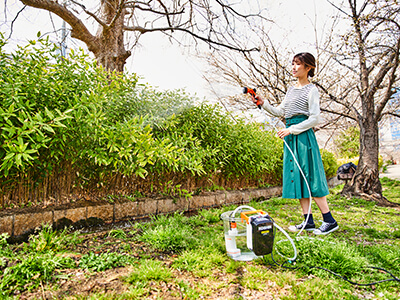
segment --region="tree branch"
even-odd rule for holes
[[[326,108],[321,108],[321,111],[324,112],[336,115],[343,117],[345,117],[353,120],[357,122],[358,122],[358,119],[353,116],[350,114],[348,114],[334,110],[324,109]]]
[[[51,0],[21,0],[22,3],[29,6],[49,11],[57,15],[68,23],[72,27],[71,33],[71,37],[76,38],[86,43],[90,51],[97,52],[98,48],[96,37],[92,35],[82,21],[63,5]]]
[[[128,2],[126,3],[125,4],[125,8],[138,9],[142,11],[150,12],[156,14],[162,15],[165,16],[169,16],[180,15],[184,13],[185,11],[183,7],[180,11],[169,12],[167,11],[164,12],[155,10],[156,9],[150,8],[145,8],[139,5],[138,4],[137,6],[138,2],[132,2],[134,3]],[[147,5],[147,3],[138,3],[141,4]]]
[[[26,4],[20,11],[19,10],[15,17],[11,23],[11,28],[10,33],[8,38],[10,39],[13,32],[13,28],[14,24],[18,17],[21,12],[22,14],[22,11],[26,8]]]
[[[229,5],[224,4],[222,1],[218,0],[215,1],[224,9],[226,9],[230,11],[235,15],[236,15],[245,19],[252,17],[259,17],[264,20],[271,22],[273,22],[273,21],[268,19],[264,17],[259,15],[260,14],[254,14],[244,15],[238,12]]]
[[[327,0],[327,2],[337,9],[339,11],[345,15],[347,17],[351,18],[351,16],[341,8],[333,3],[331,1]]]
[[[86,14],[90,16],[98,23],[104,28],[108,28],[108,25],[105,23],[100,19],[93,13],[87,10],[85,5],[84,5],[73,0],[69,0],[73,3],[79,6]]]
[[[161,6],[164,9],[165,15],[166,16],[169,27],[172,27],[172,24],[169,16],[171,15],[168,14],[168,10],[164,3],[160,0],[157,0],[157,1]],[[173,33],[173,30],[172,31]]]
[[[244,49],[239,48],[234,46],[213,40],[211,38],[207,37],[207,38],[199,35],[185,28],[175,27],[168,27],[150,28],[146,28],[139,26],[126,26],[123,28],[127,31],[136,31],[141,33],[142,34],[150,32],[157,32],[155,31],[163,32],[172,31],[170,32],[176,31],[180,31],[188,34],[199,40],[205,42],[210,45],[214,45],[226,48],[232,50],[244,53],[256,51],[260,51],[258,48]]]
[[[392,67],[391,72],[389,76],[389,80],[388,84],[386,88],[386,92],[382,100],[378,104],[376,108],[376,118],[377,120],[381,120],[383,111],[392,96],[397,91],[393,91],[393,87],[396,80],[396,73],[399,66],[399,61],[400,43],[400,39],[397,44],[397,49],[395,53],[395,60],[394,64]]]
[[[382,112],[382,117],[387,115],[389,116],[393,116],[400,119],[400,115],[399,113],[391,112],[384,112],[383,114]]]
[[[393,66],[393,62],[396,58],[396,57],[395,53],[392,53],[385,63],[378,72],[368,89],[366,95],[366,99],[372,99],[374,96],[379,86],[388,72]]]

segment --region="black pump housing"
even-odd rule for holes
[[[253,249],[251,249],[257,256],[261,256],[266,255],[272,253],[274,241],[274,224],[272,219],[268,216],[258,216],[254,218],[251,218],[250,223],[252,230],[252,243]]]

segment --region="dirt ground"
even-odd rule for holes
[[[131,267],[118,268],[92,274],[79,270],[65,270],[63,273],[70,275],[70,279],[61,281],[57,290],[50,290],[45,286],[40,290],[33,293],[25,293],[21,295],[20,299],[70,299],[85,298],[95,294],[123,294],[129,291],[129,287],[121,278],[128,275],[133,270],[132,266]],[[226,274],[217,281],[206,278],[201,278],[195,277],[187,272],[182,272],[175,270],[174,275],[175,279],[182,280],[191,287],[201,286],[205,285],[210,292],[210,295],[204,296],[199,299],[214,299],[218,300],[235,299],[277,299],[271,295],[281,294],[273,288],[268,292],[264,291],[257,291],[246,289],[235,281],[235,276],[240,276],[239,274],[226,276]],[[149,294],[145,296],[145,299],[189,299],[177,284],[165,282],[150,282],[148,286],[149,290]],[[216,278],[221,274],[214,274]]]
[[[191,299],[179,285],[178,282],[183,282],[192,289],[204,295],[198,299],[277,299],[277,295],[284,296],[286,291],[272,282],[267,290],[259,291],[247,289],[239,283],[244,270],[239,268],[233,273],[229,274],[217,269],[207,277],[199,277],[190,272],[170,268],[173,278],[167,282],[161,282],[152,281],[147,284],[148,293],[141,299]],[[131,285],[123,279],[134,270],[134,266],[128,266],[109,269],[98,273],[87,269],[65,269],[57,271],[58,280],[49,285],[41,285],[39,289],[33,292],[24,292],[16,296],[20,299],[87,299],[94,295],[106,294],[113,295],[120,295],[128,292]],[[127,239],[122,240],[117,238],[110,237],[107,232],[99,232],[86,235],[83,241],[68,251],[67,255],[72,257],[78,262],[81,256],[89,252],[102,253],[109,251],[120,251],[123,244],[129,243],[131,248],[131,255],[139,257],[148,257],[162,261],[167,267],[171,265],[175,255],[171,253],[157,253],[147,248],[141,242],[132,242]],[[199,291],[199,287],[205,287],[204,290]]]

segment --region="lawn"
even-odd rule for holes
[[[347,199],[340,196],[340,186],[331,190],[328,201],[341,229],[326,237],[316,237],[312,233],[290,234],[294,240],[299,255],[294,263],[285,258],[293,256],[293,250],[283,234],[276,232],[273,256],[269,255],[249,262],[234,261],[226,255],[223,226],[220,216],[223,212],[233,210],[236,206],[204,210],[190,217],[177,212],[172,216],[155,216],[148,222],[138,222],[122,227],[115,227],[106,231],[85,233],[81,232],[53,232],[50,227],[45,227],[30,238],[28,242],[16,245],[9,245],[4,234],[0,240],[0,293],[2,299],[400,299],[400,209],[377,207],[373,202],[357,199]],[[290,225],[299,222],[302,218],[297,200],[272,198],[262,202],[253,201],[248,205],[268,212],[276,224],[285,229]],[[383,178],[384,195],[391,201],[400,202],[400,182]],[[322,221],[318,210],[313,203],[314,217],[318,225]]]

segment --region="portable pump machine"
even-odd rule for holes
[[[258,256],[269,254],[272,252],[274,240],[274,231],[273,220],[265,212],[261,211],[249,211],[241,213],[241,217],[246,221],[247,244],[247,248],[252,251]]]
[[[249,206],[240,206],[233,211],[228,211],[222,214],[221,218],[224,222],[224,229],[226,249],[228,256],[235,260],[245,261],[249,261],[262,256],[272,253],[274,244],[275,228],[276,228],[283,232],[292,243],[295,250],[293,241],[291,239],[283,229],[279,227],[267,213],[261,210],[257,210]]]

